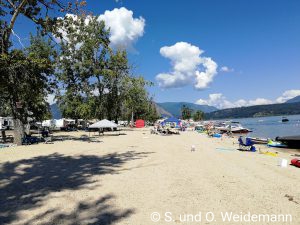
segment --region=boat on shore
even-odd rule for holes
[[[224,123],[220,126],[216,126],[215,128],[219,130],[222,133],[236,133],[240,134],[243,133],[247,133],[252,132],[252,131],[244,127],[238,122],[226,122]]]
[[[283,143],[289,147],[292,148],[299,148],[300,150],[300,135],[295,135],[297,136],[288,136],[280,137],[276,137],[276,141],[279,141]]]
[[[255,144],[267,144],[268,143],[268,139],[266,138],[252,137],[247,137]]]

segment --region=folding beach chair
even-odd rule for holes
[[[254,144],[250,138],[246,138],[246,143],[243,142],[242,136],[241,135],[238,139],[239,144],[239,148],[240,150],[249,151],[253,151],[255,152],[256,150]]]
[[[52,136],[50,136],[42,138],[44,139],[44,144],[53,144],[53,140]]]

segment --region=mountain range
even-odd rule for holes
[[[181,110],[184,105],[194,111],[200,110],[204,112],[205,113],[209,113],[218,110],[216,107],[205,105],[200,105],[192,103],[186,102],[166,102],[162,103],[155,103],[160,107],[164,109],[164,110],[168,112],[173,116],[178,118],[181,117]],[[165,116],[162,112],[160,115]]]
[[[300,102],[300,95],[298,96],[297,96],[285,102],[288,103],[293,103]]]
[[[269,104],[267,105],[259,105],[246,107],[232,108],[220,110],[205,114],[205,119],[220,119],[241,118],[257,117],[270,116],[289,115],[293,115],[300,114],[300,102],[295,102],[293,103]]]
[[[199,105],[191,103],[185,102],[166,102],[162,103],[155,103],[155,106],[159,116],[164,117],[181,117],[181,109],[183,105],[187,106],[188,107],[194,111],[199,110],[200,110],[206,113],[212,112],[218,110],[218,109],[212,106],[204,105]],[[58,119],[62,118],[62,115],[59,108],[57,104],[52,104],[51,106],[50,104],[50,109],[52,116],[53,119]]]
[[[195,111],[200,110],[204,112],[207,119],[216,119],[231,118],[254,117],[266,116],[279,115],[285,115],[300,114],[300,96],[298,96],[289,100],[284,103],[278,104],[260,105],[245,107],[234,108],[218,110],[216,107],[205,105],[200,105],[192,103],[186,102],[171,102],[155,103],[156,109],[159,115],[163,117],[181,117],[181,109],[183,105]],[[62,117],[61,113],[57,104],[50,105],[52,116],[52,118],[57,119]]]

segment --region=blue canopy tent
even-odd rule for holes
[[[179,127],[181,124],[181,120],[178,119],[174,117],[170,117],[172,118],[165,119],[162,123],[163,126],[167,125],[171,125],[175,124],[175,127]]]

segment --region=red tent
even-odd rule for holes
[[[145,127],[145,121],[140,119],[138,120],[136,120],[136,128],[141,128]]]

